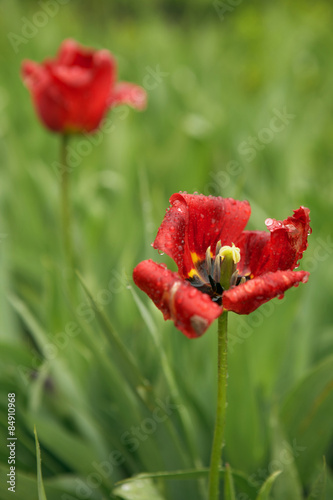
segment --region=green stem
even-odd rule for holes
[[[72,288],[72,284],[74,277],[74,263],[72,243],[72,233],[71,214],[69,196],[69,169],[67,151],[67,147],[69,136],[64,133],[61,138],[61,163],[62,167],[61,174],[61,208],[62,230],[62,237],[66,266],[66,275],[68,276],[70,284],[70,288]]]
[[[219,473],[224,435],[226,415],[227,397],[226,399],[227,381],[227,323],[228,313],[224,312],[218,319],[218,377],[217,400],[216,418],[213,442],[211,456],[211,460],[209,478],[209,500],[218,500],[219,494]]]

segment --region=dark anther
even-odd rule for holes
[[[237,276],[235,284],[235,286],[237,286],[242,283],[244,283],[244,281],[246,281],[250,280],[250,276]]]
[[[215,281],[211,276],[212,275],[208,275],[209,281],[212,288],[213,292],[216,292],[217,290],[217,283]],[[220,283],[219,285],[221,286]]]
[[[209,275],[208,274],[209,281],[212,288],[213,292],[221,296],[224,290],[222,286],[219,282],[217,282]]]

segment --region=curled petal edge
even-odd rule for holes
[[[306,283],[310,273],[303,271],[296,271],[284,270],[286,271],[269,272],[228,290],[223,293],[222,305],[225,310],[232,311],[238,314],[248,314],[256,310],[259,306],[276,297],[283,297],[284,292],[293,286],[298,286],[299,283]]]
[[[112,108],[121,105],[125,104],[130,106],[142,112],[146,108],[147,102],[147,94],[144,88],[134,84],[126,82],[118,82],[112,90],[111,95],[109,99],[109,106]]]
[[[208,328],[213,321],[219,317],[222,312],[222,308],[217,304],[211,301],[210,297],[193,288],[189,283],[181,279],[179,275],[169,270],[165,267],[150,260],[146,260],[138,264],[133,272],[133,277],[135,284],[151,298],[156,306],[162,311],[165,320],[171,319],[179,330],[189,338],[196,338],[201,336]]]

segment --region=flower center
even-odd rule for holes
[[[194,267],[189,274],[188,280],[192,286],[198,289],[203,293],[208,294],[212,300],[220,305],[222,304],[222,296],[224,291],[230,288],[238,285],[250,279],[250,276],[240,276],[237,270],[237,264],[240,260],[240,249],[233,244],[230,246],[222,246],[220,241],[216,244],[215,256],[212,254],[210,246],[206,251],[206,257],[202,261],[196,258],[193,259]]]

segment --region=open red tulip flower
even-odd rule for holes
[[[241,314],[249,314],[261,305],[275,297],[281,297],[286,290],[308,280],[309,273],[304,271],[294,271],[307,245],[307,238],[311,231],[309,224],[309,208],[301,207],[294,211],[294,215],[281,222],[273,219],[266,219],[266,225],[269,231],[244,231],[252,209],[247,201],[238,201],[234,199],[199,195],[192,195],[179,192],[170,197],[170,204],[152,247],[172,257],[178,267],[178,273],[168,270],[165,265],[148,260],[139,263],[133,273],[134,281],[139,288],[146,292],[163,314],[165,319],[172,319],[178,329],[190,338],[201,336],[213,321],[225,311],[231,311]],[[227,284],[221,284],[221,278],[224,262],[225,248],[234,255],[234,267]]]
[[[117,82],[116,69],[116,61],[110,52],[106,50],[95,50],[82,47],[76,41],[69,39],[62,42],[56,59],[47,59],[41,64],[28,60],[22,62],[22,77],[25,84],[30,91],[37,114],[44,125],[52,131],[61,133],[94,132],[99,126],[109,108],[122,104],[127,104],[140,110],[144,109],[146,104],[146,93],[144,89],[136,85],[125,82]]]

